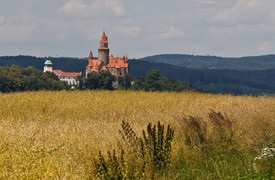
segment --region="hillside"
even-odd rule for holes
[[[244,94],[251,94],[255,95],[266,94],[275,94],[275,69],[268,70],[246,71],[220,70],[194,69],[190,69],[182,67],[167,64],[159,63],[148,62],[139,60],[133,60],[129,62],[131,63],[130,71],[133,75],[138,76],[143,76],[151,69],[159,69],[162,74],[170,78],[175,79],[193,84],[195,87],[203,89],[203,90],[218,93]]]
[[[218,93],[245,94],[259,95],[266,94],[275,94],[275,66],[274,69],[254,70],[245,71],[224,69],[194,69],[162,63],[139,60],[129,60],[129,72],[134,76],[145,76],[148,71],[152,69],[159,69],[163,75],[173,79],[191,83],[196,87],[208,91]],[[61,69],[65,71],[75,71],[85,73],[85,69],[88,61],[84,58],[49,57],[54,65],[54,69]],[[43,70],[43,64],[47,58],[41,58],[30,56],[6,56],[4,57],[0,57],[0,66],[3,66],[15,64],[24,67],[33,66],[39,70]],[[267,58],[262,63],[262,67],[267,67],[268,65],[273,63],[272,56],[266,56]],[[248,56],[242,59],[247,59],[250,61]],[[197,66],[202,66],[199,62]],[[270,69],[274,66],[270,65]]]
[[[0,57],[0,66],[17,65],[24,67],[32,66],[39,70],[43,70],[45,60],[50,59],[54,65],[54,69],[60,69],[64,71],[82,72],[82,74],[85,74],[85,69],[87,65],[87,60],[83,58],[60,57],[38,57],[21,55],[19,56],[4,56]]]
[[[158,55],[145,57],[140,59],[141,60],[152,62],[158,62],[165,63],[173,65],[180,66],[193,69],[217,69],[240,70],[244,70],[249,71],[256,70],[260,70],[275,69],[275,55],[271,55],[255,56],[248,57],[230,58],[226,57],[208,56],[187,55],[185,54],[164,54],[162,55]]]

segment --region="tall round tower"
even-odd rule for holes
[[[107,65],[109,60],[109,53],[108,42],[108,38],[103,30],[102,36],[100,42],[99,41],[100,46],[98,50],[98,60],[104,64]]]
[[[44,64],[44,72],[48,72],[46,71],[51,72],[52,72],[52,67],[53,65],[51,61],[50,60],[46,60]]]

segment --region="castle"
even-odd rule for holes
[[[113,55],[109,55],[110,49],[109,51],[108,44],[108,38],[105,33],[104,31],[103,31],[101,39],[99,42],[98,55],[98,59],[96,59],[93,55],[92,51],[91,50],[88,56],[88,64],[86,68],[86,79],[89,72],[97,72],[102,70],[107,71],[111,73],[112,76],[113,74],[116,78],[125,76],[128,72],[128,58],[127,56],[119,57],[114,57]],[[52,62],[50,60],[46,60],[44,64],[44,72],[48,72],[46,71],[52,72],[62,81],[68,82],[66,83],[70,85],[75,85],[79,83],[78,81],[78,77],[82,75],[81,72],[65,72],[61,70],[53,70],[52,66],[53,66]]]
[[[78,82],[78,77],[79,77],[83,74],[80,72],[65,72],[61,70],[53,70],[53,65],[51,61],[50,60],[46,60],[44,64],[44,72],[53,72],[61,81],[65,81],[68,85],[76,85],[80,82]]]
[[[128,58],[127,56],[119,57],[114,57],[113,55],[109,55],[110,49],[109,51],[108,44],[108,38],[103,30],[102,36],[99,42],[98,55],[98,59],[94,58],[91,50],[88,56],[88,64],[86,68],[86,78],[88,74],[89,73],[94,71],[97,72],[101,70],[104,70],[109,72],[116,77],[120,77],[124,76],[129,73],[128,72]]]

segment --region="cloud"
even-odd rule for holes
[[[231,24],[236,23],[247,23],[245,24],[254,23],[261,23],[267,20],[266,19],[266,18],[270,18],[268,14],[269,10],[272,12],[272,8],[271,10],[270,7],[274,7],[275,4],[273,0],[238,0],[233,6],[229,7],[223,8],[219,10],[215,17],[215,21],[222,23],[227,23]]]
[[[125,35],[131,37],[135,37],[139,35],[142,30],[141,27],[135,26],[119,26],[115,28],[115,31],[123,35]]]
[[[114,15],[120,16],[124,16],[126,14],[126,10],[120,1],[116,0],[105,0],[105,4],[110,8],[108,9],[112,11],[116,14]]]
[[[82,1],[80,0],[71,0],[67,3],[62,7],[61,7],[59,11],[67,15],[73,14],[79,12],[83,12],[87,11],[88,7],[89,6]]]
[[[6,17],[5,16],[0,14],[0,25],[5,25],[6,23]]]
[[[272,48],[271,44],[269,44],[271,43],[267,41],[264,41],[260,42],[260,43],[258,47],[258,50],[259,52],[264,54],[267,53],[271,52]]]
[[[159,38],[163,38],[165,39],[179,37],[184,35],[183,31],[182,31],[176,27],[175,26],[171,26],[166,30],[164,31],[159,33],[158,36]]]
[[[150,1],[146,0],[133,1],[125,0],[54,0],[46,1],[28,0],[17,2],[7,0],[4,6],[0,6],[0,50],[15,53],[15,47],[29,49],[43,53],[47,51],[47,55],[61,54],[71,56],[80,56],[85,55],[87,49],[96,49],[98,45],[98,41],[104,28],[112,41],[112,44],[117,44],[111,49],[117,49],[119,54],[125,51],[125,47],[128,48],[126,53],[130,55],[133,53],[140,57],[154,53],[173,52],[182,53],[183,49],[186,53],[201,54],[226,55],[233,56],[241,54],[248,55],[254,54],[260,51],[264,52],[267,50],[274,53],[275,31],[275,0],[190,0],[176,1],[154,0]]]
[[[5,18],[7,17],[3,16],[0,16],[0,40],[8,42],[11,41],[17,42],[20,41],[27,39],[31,36],[33,32],[36,27],[36,22],[34,22],[33,18],[27,15],[22,15],[17,15]]]
[[[120,16],[124,16],[126,13],[125,7],[123,5],[119,0],[96,0],[89,2],[87,2],[83,0],[69,0],[69,2],[68,2],[62,6],[59,10],[59,12],[64,14],[68,16],[83,17],[87,17],[95,15],[100,15],[104,16],[109,14],[110,13],[113,15]]]
[[[215,1],[213,0],[191,0],[197,3],[204,4],[215,4]]]

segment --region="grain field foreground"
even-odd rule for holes
[[[121,127],[122,120],[129,122],[134,131],[139,135],[149,122],[154,123],[158,121],[165,124],[170,124],[175,131],[175,138],[172,145],[172,156],[178,154],[181,150],[185,149],[182,125],[183,119],[192,116],[201,118],[207,123],[210,110],[224,114],[233,122],[234,139],[240,147],[257,151],[274,141],[275,111],[275,97],[262,97],[219,95],[207,94],[190,92],[176,93],[160,92],[162,93],[121,91],[73,91],[45,92],[28,92],[22,93],[0,94],[0,179],[86,179],[93,176],[94,163],[99,151],[105,152],[115,148],[120,137],[118,131]]]

